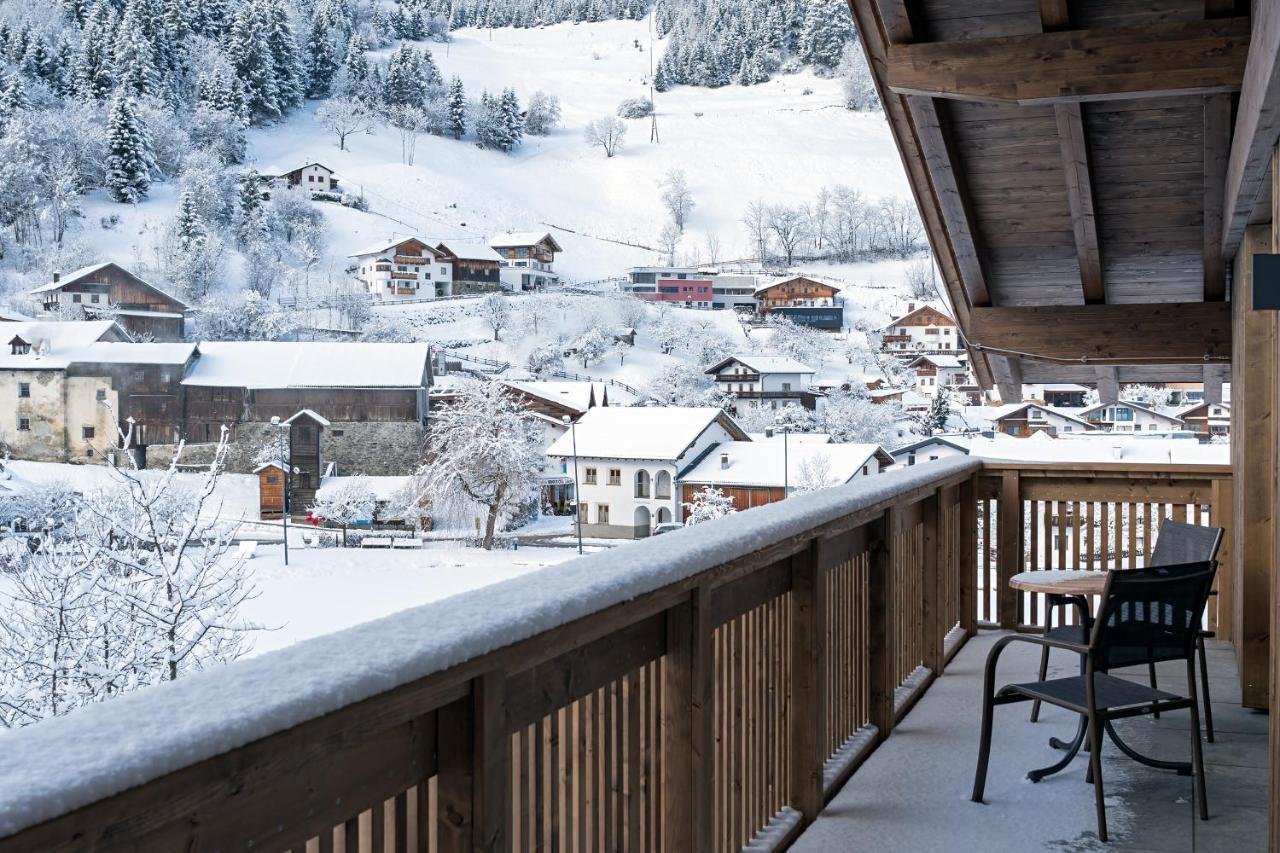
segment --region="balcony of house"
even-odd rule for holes
[[[761,378],[760,374],[756,373],[736,373],[732,374],[724,374],[716,376],[716,381],[722,383],[750,383],[759,382]]]
[[[1232,528],[1231,471],[1226,466],[998,465],[960,457],[895,471],[628,545],[624,561],[606,551],[167,685],[134,693],[5,736],[0,758],[0,853],[95,849],[329,851],[603,851],[1094,850],[1093,798],[1082,757],[1036,786],[1022,781],[1026,771],[1062,756],[1048,738],[1071,739],[1077,718],[1048,707],[1032,725],[1023,704],[1000,709],[985,805],[968,801],[977,755],[983,658],[999,636],[1043,630],[1048,609],[1042,597],[1009,586],[1014,573],[1072,566],[1096,572],[1142,567],[1164,518]],[[1268,813],[1266,717],[1249,710],[1265,702],[1265,663],[1229,641],[1257,630],[1239,601],[1255,592],[1224,552],[1204,626],[1217,633],[1206,653],[1215,739],[1205,746],[1210,821],[1195,820],[1190,778],[1134,764],[1108,744],[1102,754],[1114,850],[1263,850]],[[1180,762],[1189,755],[1187,711],[1116,722],[1126,746]],[[1005,654],[1001,680],[1035,680],[1039,656],[1030,647]],[[1179,690],[1186,673],[1160,667],[1161,687]],[[1049,673],[1075,672],[1075,655],[1058,652]],[[1146,668],[1124,675],[1145,684]]]
[[[394,264],[417,265],[423,265],[429,263],[431,259],[418,255],[407,255],[397,254],[393,256]]]

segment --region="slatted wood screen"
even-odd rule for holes
[[[826,698],[824,747],[830,767],[829,775],[834,775],[839,764],[849,759],[848,753],[858,742],[858,734],[869,722],[868,687],[868,633],[867,590],[870,554],[864,550],[826,572]]]

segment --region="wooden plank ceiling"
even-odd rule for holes
[[[1208,374],[1214,382],[1231,350],[1224,250],[1233,251],[1257,190],[1228,194],[1234,112],[1246,70],[1251,34],[1248,3],[1231,0],[851,0],[851,7],[926,227],[981,381],[1010,389],[1020,381],[1198,381]],[[1162,303],[1148,326],[1142,304]],[[1061,316],[1052,306],[1085,307]]]

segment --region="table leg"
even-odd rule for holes
[[[1069,743],[1060,741],[1056,738],[1051,738],[1050,743],[1056,748],[1067,750],[1066,754],[1057,762],[1050,766],[1029,771],[1026,777],[1033,783],[1037,782],[1066,768],[1071,762],[1079,751],[1084,742],[1087,725],[1087,717],[1080,714],[1077,732],[1073,739]]]
[[[1174,762],[1155,759],[1138,752],[1122,740],[1113,727],[1111,721],[1107,720],[1104,724],[1105,731],[1115,745],[1128,757],[1144,765],[1159,769],[1172,770],[1183,776],[1190,776],[1193,768],[1189,762]]]

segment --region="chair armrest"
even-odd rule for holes
[[[1034,635],[1010,634],[999,639],[989,652],[984,673],[984,695],[989,697],[995,695],[995,677],[998,660],[1000,655],[1007,646],[1014,642],[1025,642],[1048,648],[1058,648],[1086,655],[1091,651],[1089,646]]]

